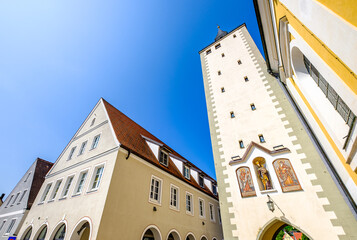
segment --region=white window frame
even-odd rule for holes
[[[9,225],[8,226],[6,230],[5,232],[4,230],[4,236],[6,236],[10,235],[11,230],[13,229],[16,222],[17,218],[12,218]],[[13,224],[13,225],[10,224],[14,223]]]
[[[178,186],[171,184],[170,185],[170,208],[175,210],[179,210],[180,196],[180,190]],[[172,198],[172,189],[176,189],[176,206],[175,206],[171,204]]]
[[[48,182],[50,183],[47,183],[45,188],[42,194],[39,204],[40,204],[44,203],[48,195],[48,194],[50,191],[53,184],[53,182]]]
[[[72,147],[68,156],[68,157],[67,161],[71,160],[73,156],[77,146],[73,146],[75,147]]]
[[[63,188],[62,191],[60,199],[64,199],[68,197],[69,195],[71,186],[73,185],[75,174],[71,174],[73,175],[68,176],[65,183]],[[68,190],[66,194],[67,195],[64,195],[67,188],[67,186],[69,183],[70,178],[72,178],[70,185],[68,188]]]
[[[83,142],[82,143],[81,145],[77,156],[79,156],[83,154],[85,150],[86,146],[87,148],[88,140],[87,140]]]
[[[91,147],[91,149],[89,150],[93,150],[97,148],[101,137],[101,133],[96,135],[95,135],[92,142]],[[98,136],[98,141],[95,141],[95,140]]]
[[[165,166],[168,167],[169,163],[169,154],[165,151],[162,149],[160,149],[159,152],[159,162],[160,164]],[[163,161],[161,161],[161,157],[162,155],[166,155],[166,163]]]
[[[161,207],[162,191],[163,181],[162,179],[157,177],[153,175],[152,175],[150,179],[149,197],[149,202],[155,204],[160,205]],[[157,200],[153,198],[151,198],[152,186],[152,181],[155,180],[159,182],[158,199],[159,200]]]
[[[212,183],[212,192],[216,197],[218,195],[217,186],[216,184]],[[216,191],[213,190],[214,188],[215,190]]]
[[[198,182],[200,187],[203,188],[204,188],[205,185],[204,180],[205,182],[204,177],[204,175],[199,174],[198,177]],[[200,180],[201,181],[202,178],[202,186],[201,184]]]
[[[183,168],[184,176],[185,178],[189,180],[190,180],[190,167],[186,165],[184,165],[184,170]],[[185,170],[187,169],[188,175],[187,177],[185,171]]]
[[[89,171],[89,168],[88,168],[86,169],[85,169],[81,171],[80,172],[75,186],[74,191],[72,196],[76,196],[80,195],[84,192],[83,189],[85,189],[85,186]],[[83,186],[82,186],[80,191],[78,191],[78,188],[80,184],[83,174],[85,174],[86,172],[86,175],[83,181]]]
[[[96,191],[98,190],[103,176],[104,175],[105,163],[101,163],[97,165],[94,168],[91,178],[90,184],[89,184],[87,192],[91,192]],[[97,186],[93,188],[93,184],[96,176],[97,170],[101,168],[103,168],[103,169],[98,180]]]
[[[204,218],[206,217],[205,210],[205,203],[204,199],[203,199],[199,197],[198,200],[198,204],[199,216],[200,218]],[[201,208],[200,204],[201,202],[203,203],[202,208],[202,216],[201,213]]]
[[[63,178],[59,178],[61,179],[57,179],[55,183],[54,187],[50,196],[50,200],[49,198],[48,202],[51,202],[55,200],[55,199],[58,195],[59,190],[63,182]],[[56,189],[58,186],[58,188],[56,193]]]
[[[186,214],[188,214],[194,216],[194,203],[193,194],[189,192],[186,191],[185,198],[185,204]],[[188,195],[191,196],[191,201],[190,203],[191,211],[187,210],[188,203],[187,198]]]
[[[210,221],[215,222],[216,222],[215,217],[215,215],[214,204],[213,204],[209,202],[209,209]],[[212,206],[212,210],[211,212],[211,208]]]

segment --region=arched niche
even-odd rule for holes
[[[66,231],[66,223],[62,221],[55,227],[55,228],[51,235],[50,240],[63,240],[65,239]]]
[[[193,233],[188,233],[185,239],[186,240],[196,240],[195,235],[194,237]]]
[[[148,226],[144,231],[142,235],[141,240],[162,240],[161,234],[159,230],[156,226],[152,225],[150,226]]]
[[[25,230],[22,238],[20,239],[23,240],[30,240],[32,233],[32,226],[29,227]]]
[[[202,235],[204,236],[201,236],[200,240],[208,240],[206,236]]]
[[[87,217],[83,218],[75,225],[75,226],[71,234],[70,240],[89,240],[91,236],[92,224],[91,220]]]
[[[271,172],[267,165],[266,159],[262,157],[257,157],[255,158],[254,158],[252,162],[253,162],[254,170],[257,177],[257,181],[261,192],[262,191],[272,190],[274,189],[273,180],[272,182]]]
[[[179,234],[176,230],[171,230],[168,235],[167,240],[181,240],[181,238]]]
[[[45,239],[47,234],[48,228],[47,224],[43,224],[39,229],[35,235],[33,239],[36,240],[43,240]]]

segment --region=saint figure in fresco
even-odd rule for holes
[[[250,192],[255,190],[253,188],[252,190],[251,184],[251,180],[250,176],[249,171],[248,171],[244,168],[243,167],[240,171],[240,177],[239,175],[240,179],[243,193],[244,192]]]
[[[278,173],[281,180],[282,178],[282,184],[283,182],[284,186],[290,186],[295,184],[294,180],[295,178],[293,173],[291,167],[286,164],[285,163],[282,159],[280,162],[279,160]]]
[[[271,179],[270,178],[268,170],[261,164],[257,161],[256,164],[258,168],[258,171],[260,179],[263,185],[263,190],[268,190],[272,189]]]

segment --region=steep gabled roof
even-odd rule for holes
[[[193,164],[186,159],[164,143],[142,127],[117,109],[106,101],[107,100],[102,99],[117,138],[122,147],[124,148],[159,168],[167,172],[185,182],[213,197],[218,198],[206,187],[202,189],[192,176],[190,180],[186,179],[177,168],[173,162],[169,157],[169,163],[168,168],[159,163],[155,156],[146,142],[145,137],[150,139],[158,143],[163,147],[168,149],[173,156],[186,161],[194,168],[204,173]],[[208,178],[212,180],[216,183],[212,178],[205,174],[204,175]]]

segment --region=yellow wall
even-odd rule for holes
[[[356,0],[316,0],[341,17],[342,18],[351,24],[355,26],[357,26],[357,4]]]

